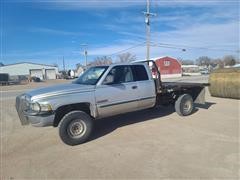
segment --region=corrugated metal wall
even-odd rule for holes
[[[48,69],[55,69],[57,74],[58,72],[58,68],[56,67],[45,65],[36,64],[26,63],[18,63],[20,64],[16,64],[3,66],[0,67],[0,73],[7,73],[11,76],[22,75],[30,75],[30,69],[41,69],[43,70],[43,74],[45,74],[45,70]]]

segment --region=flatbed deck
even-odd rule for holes
[[[181,87],[191,87],[200,86],[202,87],[209,86],[209,83],[198,83],[182,82],[162,82],[162,87],[165,88]]]

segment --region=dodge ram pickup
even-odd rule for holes
[[[193,83],[162,83],[160,73],[154,61],[148,61],[120,64],[114,64],[107,66],[99,66],[91,67],[87,70],[76,80],[71,83],[47,87],[33,90],[18,96],[16,99],[16,108],[22,125],[31,124],[38,127],[48,126],[59,127],[59,135],[62,141],[69,145],[76,145],[86,142],[90,137],[93,130],[94,120],[129,112],[150,108],[161,105],[174,105],[177,113],[182,116],[190,115],[194,109],[194,103],[205,104],[205,84]],[[153,79],[153,71],[156,75]]]

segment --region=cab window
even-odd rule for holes
[[[133,76],[131,68],[128,66],[116,66],[112,68],[108,74],[103,82],[103,84],[119,84],[123,83],[132,82],[133,80]]]
[[[140,81],[149,80],[147,72],[144,66],[142,65],[132,65],[131,67],[133,74],[135,82],[136,81]]]

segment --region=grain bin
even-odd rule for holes
[[[225,69],[219,69],[212,72],[209,77],[209,82],[210,84],[209,89],[211,96],[219,97],[228,98],[240,99],[240,68],[229,68]]]

